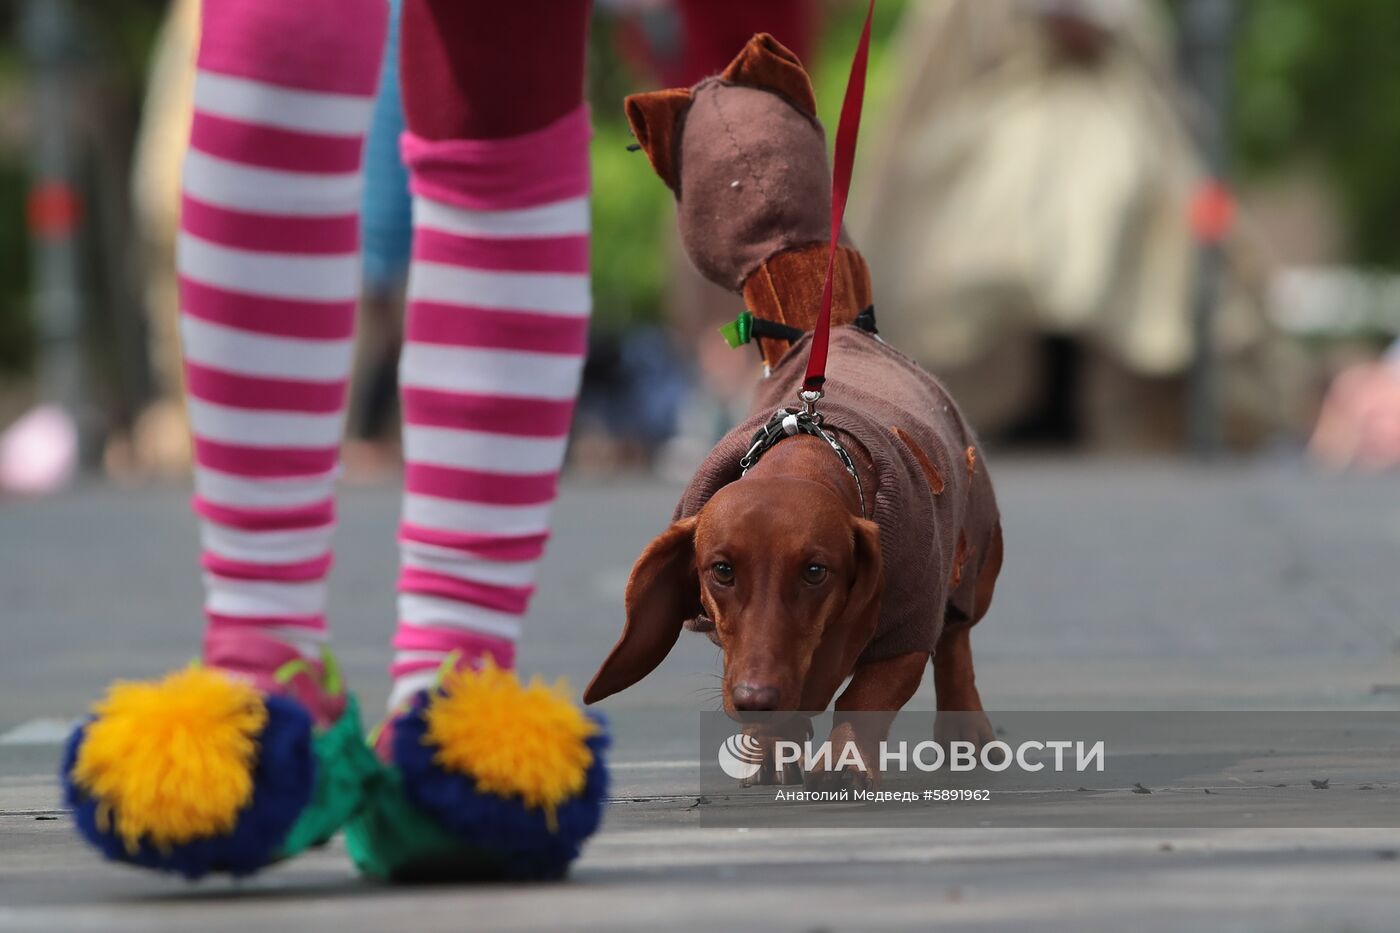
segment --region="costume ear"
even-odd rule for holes
[[[797,56],[768,33],[759,33],[752,37],[744,48],[720,75],[723,80],[779,93],[807,116],[816,119],[816,103],[810,79]]]
[[[853,637],[862,645],[873,635],[877,626],[883,582],[882,556],[879,524],[863,519],[854,519],[855,551],[855,570],[847,600],[846,619]]]
[[[697,518],[692,516],[674,523],[645,549],[632,569],[625,595],[626,622],[621,637],[584,692],[583,701],[591,704],[635,684],[658,666],[675,643],[685,621],[700,614],[699,583],[694,563],[693,537]]]
[[[691,103],[690,89],[679,88],[632,95],[625,98],[624,109],[634,137],[645,152],[658,176],[673,190],[678,190],[677,144],[685,111]]]

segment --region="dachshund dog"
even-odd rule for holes
[[[872,763],[895,715],[913,696],[932,658],[938,711],[935,738],[983,743],[993,737],[975,684],[969,634],[987,611],[1002,560],[1001,528],[995,498],[976,439],[940,383],[875,335],[868,266],[844,235],[837,252],[828,376],[818,429],[796,430],[784,411],[800,385],[828,264],[831,197],[825,142],[807,74],[792,52],[762,33],[720,74],[693,87],[629,96],[625,108],[635,136],[657,173],[675,193],[685,250],[704,276],[744,295],[769,375],[759,389],[753,416],[724,438],[701,466],[677,508],[673,523],[642,552],[627,583],[625,630],[583,695],[594,703],[639,681],[662,661],[685,627],[708,634],[723,650],[723,705],[769,752],[757,783],[796,783],[805,775],[773,765],[772,745],[778,738],[807,738],[810,713],[836,705],[833,749],[854,741],[862,762]],[[877,771],[848,765],[836,772],[804,776],[814,785],[874,786]]]

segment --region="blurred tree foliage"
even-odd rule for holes
[[[24,127],[10,123],[20,108],[14,106],[20,99],[22,64],[13,29],[14,10],[8,4],[0,7],[0,13],[7,28],[0,46],[0,101],[8,118],[0,127],[0,373],[27,371],[31,367],[34,354],[34,333],[27,307],[30,277],[30,257],[25,208],[25,200],[28,183],[27,154],[18,143]]]
[[[1400,82],[1400,3],[1395,0],[1252,0],[1241,10],[1236,61],[1235,147],[1242,173],[1259,174],[1310,161],[1322,169],[1337,199],[1347,232],[1353,262],[1400,269]]]
[[[29,267],[30,257],[25,219],[26,172],[22,169],[0,156],[0,257],[4,258],[0,265],[0,372],[26,372],[32,365],[34,350],[33,322],[26,310],[30,278]]]
[[[73,37],[81,64],[74,71],[80,95],[73,134],[78,170],[89,175],[96,159],[107,159],[112,148],[129,149],[139,114],[139,102],[150,50],[166,4],[163,0],[70,0],[78,33]],[[28,127],[44,115],[32,113],[27,104],[30,75],[20,35],[26,6],[46,0],[0,0],[0,125],[0,372],[25,372],[33,367],[36,329],[31,312],[31,256],[25,206],[29,181]],[[106,296],[94,296],[94,307],[107,310]],[[110,108],[110,112],[94,113],[98,107]]]

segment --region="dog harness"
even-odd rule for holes
[[[802,434],[820,438],[827,443],[840,459],[845,469],[855,481],[862,517],[867,517],[864,493],[853,459],[832,433],[824,429],[822,414],[815,412],[810,402],[802,412],[779,408],[769,420],[753,437],[751,445],[740,461],[741,478],[753,467],[764,454],[784,438]]]

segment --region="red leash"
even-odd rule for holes
[[[828,354],[831,311],[837,250],[852,172],[865,85],[873,13],[875,0],[870,1],[861,35],[856,49],[840,114],[836,136],[833,171],[831,229],[829,258],[818,320],[813,334],[802,392],[809,405],[821,396]]]

